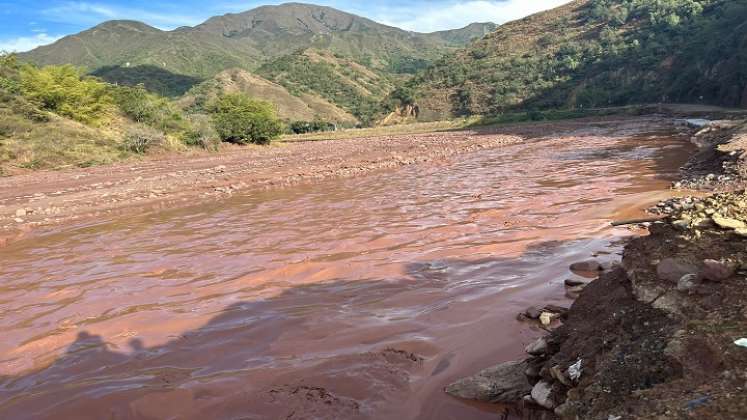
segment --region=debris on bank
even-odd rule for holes
[[[716,139],[728,131],[729,137],[713,147],[714,156],[739,156],[721,167],[730,169],[728,181],[714,175],[720,190],[733,189],[706,197],[689,196],[664,201],[651,211],[662,219],[649,225],[650,235],[632,239],[625,248],[621,264],[600,272],[599,278],[583,286],[571,308],[552,318],[550,325],[542,322],[541,316],[552,311],[531,308],[519,315],[520,319],[539,320],[551,333],[526,346],[527,359],[502,364],[450,385],[446,390],[450,395],[489,402],[512,403],[522,412],[538,419],[743,419],[747,418],[747,192],[740,180],[745,179],[745,153],[741,150],[714,151],[721,145],[732,147],[743,139],[736,125],[707,132]],[[576,266],[598,268],[591,261]],[[713,128],[710,122],[703,130]]]

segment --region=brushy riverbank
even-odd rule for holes
[[[683,180],[675,184],[675,188],[690,188],[707,192],[661,202],[652,212],[664,219],[649,226],[650,235],[632,239],[626,247],[621,263],[607,268],[588,261],[573,268],[600,272],[599,278],[586,287],[571,284],[580,295],[570,309],[558,308],[530,309],[519,317],[548,325],[549,334],[527,347],[528,358],[495,366],[449,386],[446,391],[457,397],[497,403],[515,404],[521,416],[544,419],[601,419],[605,420],[702,418],[741,419],[747,415],[747,310],[746,276],[747,272],[747,194],[744,190],[747,171],[747,125],[742,120],[705,123],[691,138],[701,149],[683,169]]]

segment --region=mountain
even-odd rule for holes
[[[724,0],[576,0],[558,8],[505,24],[492,33],[456,52],[449,54],[431,67],[421,72],[407,84],[424,118],[431,119],[470,114],[494,114],[514,109],[599,107],[634,103],[685,102],[747,107],[747,2]]]
[[[289,3],[277,6],[264,6],[245,12],[214,17],[195,27],[184,27],[171,31],[163,31],[135,21],[109,21],[75,35],[65,37],[51,45],[41,47],[20,56],[24,59],[42,65],[70,63],[94,70],[104,67],[156,66],[175,74],[205,78],[211,77],[223,70],[235,67],[252,70],[269,60],[308,48],[328,51],[351,58],[371,68],[394,73],[407,73],[422,68],[448,51],[465,46],[473,37],[484,35],[496,26],[490,23],[473,24],[462,29],[426,34],[411,32],[380,24],[371,20],[328,7],[296,3]]]

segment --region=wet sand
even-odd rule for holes
[[[373,140],[365,148],[393,144],[412,153],[392,160],[419,163],[350,178],[338,177],[276,188],[252,188],[252,184],[198,205],[159,211],[126,211],[127,217],[83,218],[81,223],[62,217],[64,229],[43,230],[0,249],[0,332],[0,418],[420,418],[424,419],[495,418],[497,408],[466,404],[442,394],[443,385],[501,360],[515,359],[540,331],[516,321],[516,314],[530,305],[549,303],[568,305],[563,286],[570,263],[595,255],[606,261],[618,259],[621,239],[636,232],[609,226],[609,221],[638,215],[645,206],[669,195],[668,187],[691,150],[686,140],[673,134],[667,120],[629,119],[598,124],[573,123],[509,128],[499,132],[437,135],[441,146],[417,153],[428,138]],[[352,141],[302,146],[338,150],[361,147]],[[230,183],[248,174],[224,166]],[[256,180],[268,174],[255,167]],[[93,171],[103,177],[105,168]]]

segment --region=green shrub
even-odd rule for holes
[[[336,125],[332,123],[318,120],[313,121],[295,121],[289,125],[289,132],[295,134],[303,134],[317,132],[333,131],[336,129]]]
[[[145,154],[150,148],[159,146],[165,143],[166,139],[164,133],[148,126],[143,125],[139,125],[132,128],[126,133],[122,147],[127,151],[139,154]]]
[[[95,125],[106,120],[111,116],[113,109],[113,102],[106,84],[92,78],[83,76],[81,70],[69,65],[38,68],[31,65],[25,65],[20,68],[21,89],[24,96],[40,109],[47,110],[83,123]]]
[[[147,91],[143,85],[139,85],[134,87],[122,86],[118,86],[112,89],[114,101],[123,113],[138,123],[142,123],[163,131],[172,133],[185,131],[189,129],[189,125],[179,110],[170,102],[167,99],[151,93]]]
[[[200,147],[207,150],[216,150],[220,141],[217,133],[207,116],[200,114],[195,114],[190,117],[190,121],[191,128],[182,134],[181,139],[185,145],[193,147]]]
[[[270,103],[253,99],[243,94],[229,94],[218,99],[211,108],[212,119],[215,130],[223,141],[240,144],[254,143],[259,144],[268,144],[282,133],[282,122],[278,119],[275,109]]]

